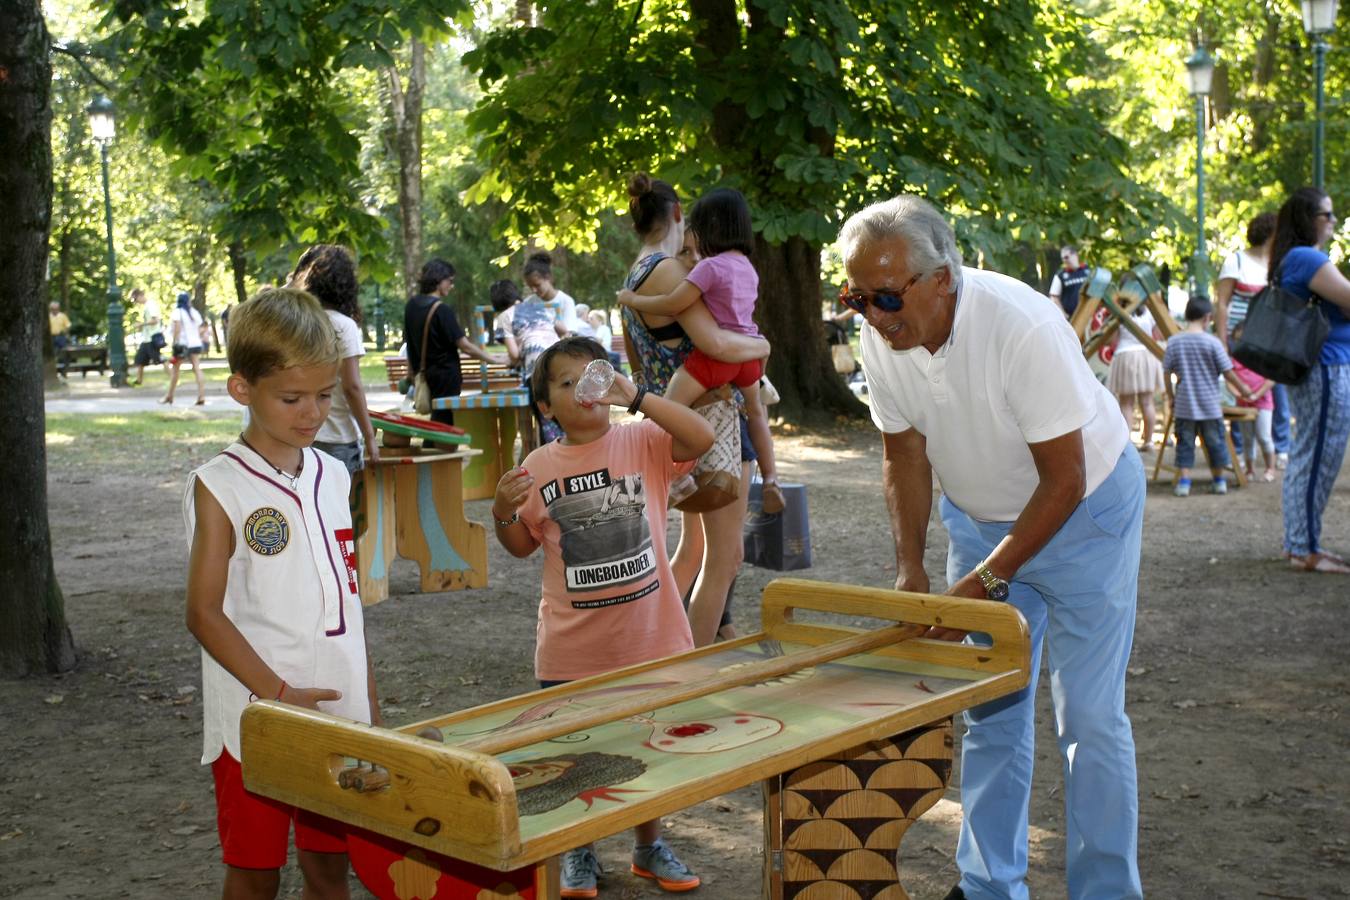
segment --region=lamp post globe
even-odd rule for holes
[[[108,283],[107,330],[108,360],[111,371],[111,386],[124,387],[127,383],[127,362],[125,349],[124,312],[117,283],[109,177],[108,147],[115,136],[115,110],[112,101],[104,95],[99,95],[86,108],[91,134],[100,147],[103,190],[104,194],[107,249]]]
[[[1185,61],[1189,93],[1195,98],[1197,130],[1196,182],[1197,186],[1196,231],[1196,248],[1192,262],[1193,294],[1208,296],[1207,276],[1208,264],[1205,236],[1204,191],[1205,100],[1211,91],[1216,60],[1200,45]]]
[[[1328,46],[1324,37],[1334,29],[1338,8],[1338,0],[1302,0],[1301,5],[1303,23],[1305,31],[1313,40],[1315,81],[1315,122],[1313,156],[1313,184],[1320,189],[1324,188],[1324,93],[1325,59]]]

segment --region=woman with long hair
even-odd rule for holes
[[[328,416],[321,426],[313,445],[340,460],[353,476],[364,466],[364,459],[379,461],[379,449],[369,413],[359,368],[360,360],[365,353],[361,331],[362,315],[354,260],[346,248],[329,244],[320,244],[312,247],[301,256],[290,279],[291,284],[313,295],[324,309],[334,327],[340,346],[339,380],[341,389],[334,393]]]
[[[1288,386],[1289,403],[1297,424],[1282,489],[1285,552],[1293,566],[1312,572],[1350,574],[1350,566],[1344,558],[1323,548],[1320,543],[1323,513],[1342,463],[1350,431],[1350,283],[1331,260],[1324,249],[1335,233],[1337,221],[1330,196],[1316,187],[1303,187],[1294,192],[1280,209],[1270,259],[1269,282],[1305,300],[1314,295],[1321,299],[1320,307],[1331,327],[1317,364],[1302,384]]]
[[[684,513],[680,542],[671,564],[682,592],[694,584],[688,613],[696,647],[712,643],[721,628],[730,626],[722,618],[731,588],[743,558],[742,530],[747,508],[753,452],[742,428],[742,474],[738,498],[723,508],[700,514]],[[696,345],[712,357],[728,361],[746,361],[767,356],[768,346],[765,340],[721,329],[704,304],[696,303],[676,317],[642,314],[629,307],[620,308],[624,339],[635,382],[649,390],[663,392],[673,375]],[[623,286],[645,296],[661,296],[674,290],[685,278],[690,268],[679,258],[685,251],[684,215],[678,197],[670,184],[639,173],[628,184],[633,225],[643,244]]]

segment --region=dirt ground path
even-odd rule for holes
[[[1166,486],[1151,486],[1146,514],[1140,604],[1127,696],[1138,746],[1141,808],[1140,859],[1146,891],[1153,897],[1325,898],[1350,896],[1350,786],[1346,630],[1350,579],[1295,573],[1280,558],[1279,486],[1261,484],[1223,496],[1172,497]],[[179,501],[184,475],[209,449],[179,443],[168,458],[59,454],[50,471],[52,530],[68,617],[82,656],[76,672],[0,685],[0,897],[216,897],[220,883],[210,778],[199,760],[199,651],[183,625],[184,552]],[[390,600],[366,611],[385,717],[396,725],[529,690],[540,559],[514,560],[492,545],[489,589],[420,596],[411,563],[395,568]],[[818,579],[889,587],[895,566],[879,482],[879,439],[861,424],[824,434],[779,437],[780,462],[790,479],[808,482],[815,567],[799,574]],[[698,897],[744,899],[760,895],[762,841],[758,791],[746,789],[667,818],[669,840],[705,880]],[[1042,686],[1031,828],[1031,884],[1035,898],[1063,899],[1064,826],[1061,779],[1046,688]],[[953,855],[960,812],[959,774],[946,798],[911,831],[904,844],[904,879],[914,898],[941,898],[955,880]],[[602,896],[632,898],[659,894],[626,872],[626,836],[604,841],[599,853],[612,872],[602,883]],[[742,632],[756,628],[758,592],[778,573],[746,567],[738,586],[734,616]],[[1343,476],[1326,520],[1327,545],[1350,552],[1350,478]],[[941,585],[946,538],[935,525],[928,560],[935,590]],[[291,867],[282,894],[299,897],[299,879]],[[470,504],[470,518],[488,521],[487,501]]]

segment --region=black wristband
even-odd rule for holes
[[[640,406],[643,399],[647,392],[646,388],[639,385],[636,389],[636,394],[634,399],[626,411],[631,415],[636,415],[639,411]]]

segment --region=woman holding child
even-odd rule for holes
[[[1339,472],[1350,433],[1350,283],[1323,250],[1335,233],[1337,221],[1331,198],[1319,188],[1300,187],[1279,210],[1270,260],[1269,281],[1305,300],[1314,294],[1322,299],[1320,307],[1332,327],[1321,351],[1320,362],[1302,384],[1288,386],[1291,410],[1297,423],[1282,491],[1285,552],[1292,566],[1319,573],[1350,574],[1350,562],[1320,547],[1322,516]]]
[[[684,514],[681,539],[671,565],[682,590],[694,583],[688,612],[696,646],[710,644],[716,636],[726,601],[743,557],[742,529],[747,507],[753,452],[743,431],[742,438],[742,475],[738,499],[720,509],[700,514]],[[766,340],[721,329],[704,303],[695,303],[676,316],[641,313],[626,305],[621,310],[624,338],[635,381],[646,389],[662,392],[696,346],[719,361],[740,362],[763,358],[769,352]],[[682,261],[685,245],[685,223],[679,199],[669,184],[640,173],[631,179],[628,186],[634,229],[644,243],[623,285],[641,296],[663,296],[679,287],[693,266]]]

